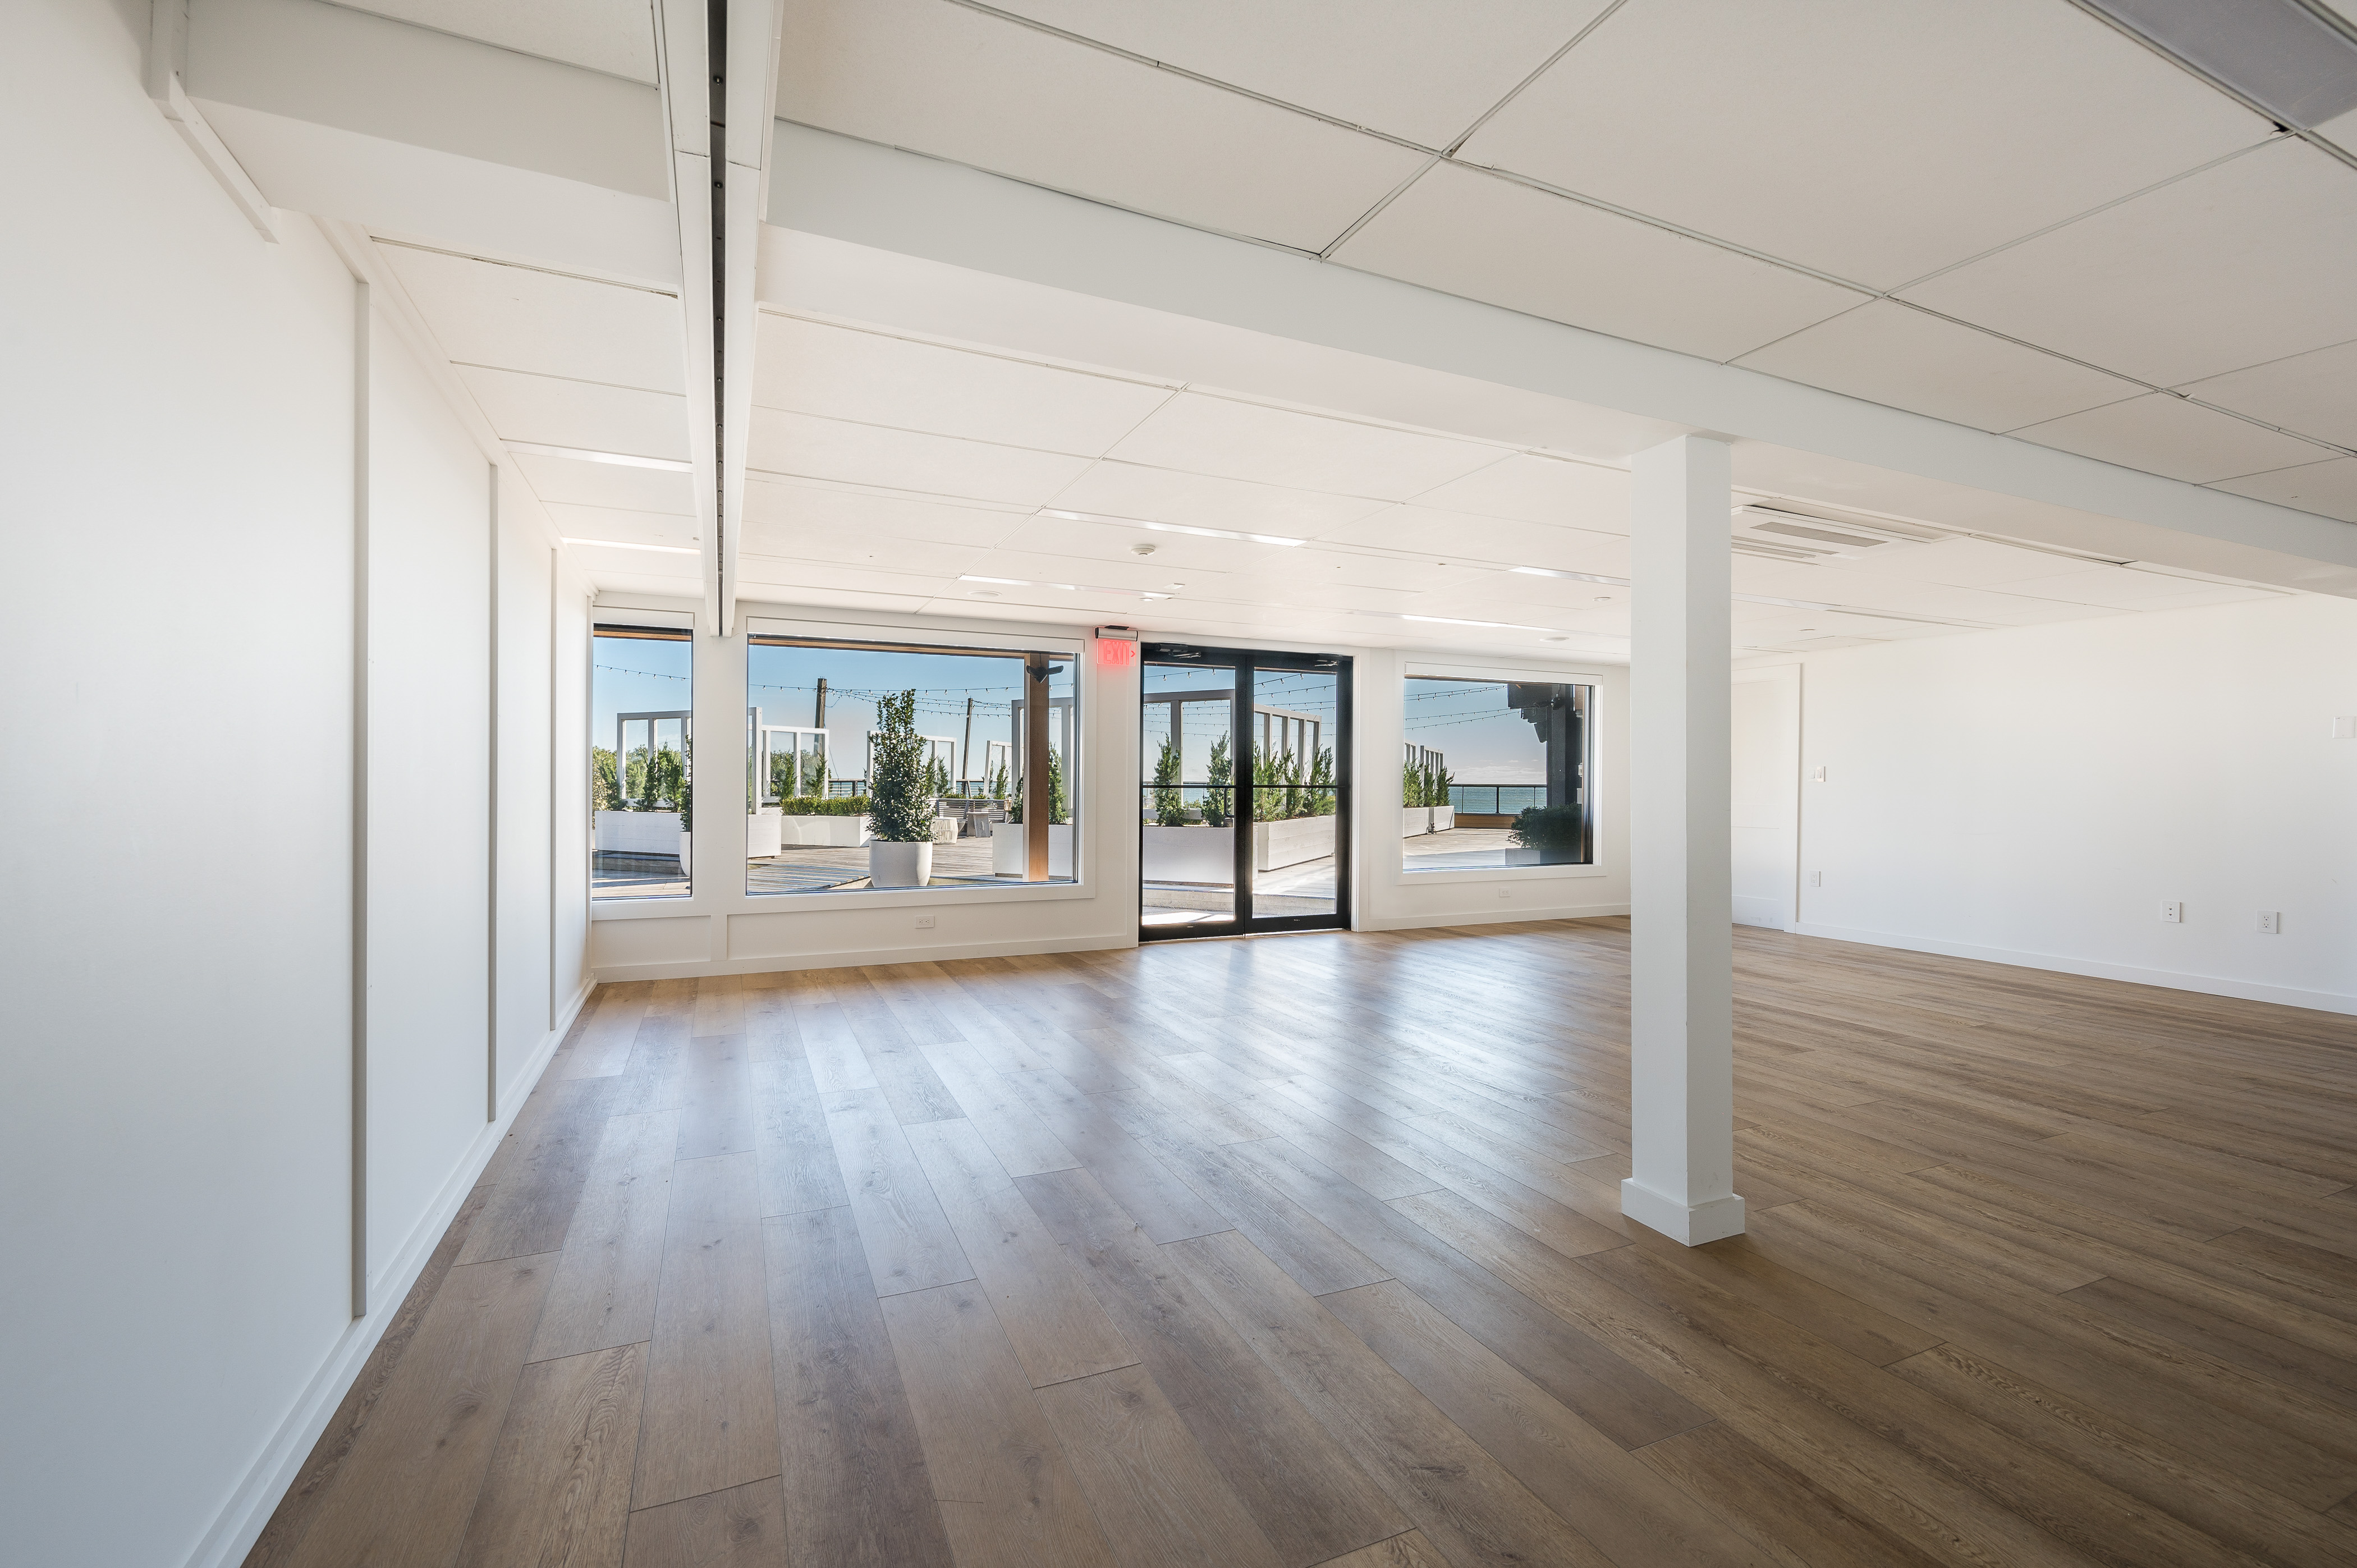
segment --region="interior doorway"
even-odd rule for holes
[[[1141,689],[1141,938],[1151,940],[1341,927],[1348,925],[1351,800],[1351,659],[1341,655],[1286,653],[1151,642],[1145,647]]]

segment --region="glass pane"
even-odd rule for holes
[[[844,648],[763,637],[748,647],[748,714],[753,735],[766,738],[766,789],[748,804],[747,890],[757,895],[851,891],[884,886],[1005,886],[1028,873],[1019,818],[1025,675],[1023,655]],[[1066,781],[1052,822],[1050,880],[1071,878],[1074,704],[1071,660],[1051,661],[1049,736],[1053,778]]]
[[[1338,910],[1337,854],[1341,820],[1335,768],[1339,686],[1335,672],[1262,668],[1254,672],[1253,914],[1255,919],[1331,915]]]
[[[685,897],[690,891],[692,821],[687,796],[690,773],[693,644],[685,632],[600,627],[592,637],[592,897]]]
[[[1405,743],[1402,769],[1404,863],[1409,871],[1592,863],[1591,808],[1587,787],[1592,686],[1410,676],[1405,682]]]
[[[1234,877],[1235,771],[1232,671],[1227,669],[1146,663],[1142,673],[1143,778],[1141,838],[1142,920],[1148,929],[1229,923],[1236,918]]]

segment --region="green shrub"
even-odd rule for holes
[[[593,766],[592,776],[593,811],[610,811],[621,809],[621,797],[617,769],[617,757],[611,749],[593,746]]]
[[[1157,824],[1167,827],[1184,826],[1188,819],[1181,788],[1181,763],[1178,749],[1169,740],[1161,743],[1153,776],[1152,806]]]
[[[1544,863],[1559,864],[1569,862],[1580,853],[1584,832],[1583,811],[1578,806],[1529,807],[1518,813],[1510,830],[1513,843],[1540,851]]]
[[[877,699],[877,728],[871,744],[870,800],[875,839],[889,843],[921,843],[931,841],[933,809],[927,789],[927,743],[914,729],[914,690]]]
[[[1231,818],[1231,790],[1233,781],[1233,764],[1227,736],[1222,736],[1215,743],[1210,754],[1207,773],[1208,788],[1202,808],[1202,816],[1206,824],[1217,827],[1229,825]]]
[[[1334,815],[1337,810],[1333,752],[1331,748],[1321,748],[1314,760],[1307,788],[1308,814],[1314,816]]]
[[[804,816],[858,816],[867,814],[871,808],[870,797],[864,795],[822,798],[796,797],[780,803],[783,814]]]

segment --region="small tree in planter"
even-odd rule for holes
[[[1210,754],[1207,773],[1208,788],[1202,809],[1203,821],[1211,827],[1223,827],[1229,824],[1232,813],[1230,793],[1233,781],[1233,764],[1227,736],[1222,736],[1215,742]]]
[[[926,742],[914,729],[914,690],[877,700],[877,729],[873,741],[869,796],[876,843],[870,846],[871,884],[876,886],[922,886],[929,883],[932,846],[932,801],[928,792]]]
[[[1574,863],[1580,852],[1585,832],[1581,807],[1568,805],[1526,808],[1517,815],[1510,832],[1514,844],[1538,851],[1541,864],[1553,865]]]
[[[1308,815],[1334,815],[1337,810],[1333,752],[1331,748],[1320,748],[1313,763],[1308,785]]]
[[[1181,762],[1177,747],[1168,739],[1161,743],[1153,778],[1152,805],[1157,824],[1165,827],[1181,827],[1187,824],[1187,812],[1180,786]]]
[[[1404,808],[1412,809],[1422,807],[1427,803],[1424,798],[1424,780],[1421,771],[1412,763],[1403,763],[1402,801]]]
[[[1067,825],[1071,820],[1065,774],[1060,752],[1051,750],[1049,754],[1049,821],[1052,825]]]

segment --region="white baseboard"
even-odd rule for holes
[[[1113,937],[1100,936],[942,944],[899,948],[758,956],[732,959],[599,965],[593,971],[596,983],[773,972],[817,969],[1124,949],[1139,945],[1134,933]]]
[[[370,1312],[350,1321],[188,1560],[188,1568],[234,1568],[250,1551],[407,1295],[594,988],[587,982],[537,1047],[495,1122],[488,1122],[468,1149],[432,1204],[380,1275],[370,1283]]]
[[[1394,930],[1500,923],[1626,917],[1631,908],[1625,903],[1539,908],[1509,904],[1498,908],[1482,908],[1456,912],[1396,916],[1371,917],[1361,921],[1358,929],[1369,930]]]
[[[1986,961],[2345,1015],[2357,1015],[2357,996],[2070,957],[1981,946],[1933,939],[1801,922],[1788,928],[1793,934]]]

